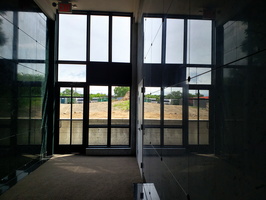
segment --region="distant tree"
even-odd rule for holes
[[[36,74],[26,74],[18,73],[17,76],[17,80],[19,81],[28,82],[26,81],[35,82],[39,82],[44,80],[44,75]]]
[[[160,99],[160,95],[157,95],[145,94],[145,98],[152,99],[154,99],[155,98],[158,103]]]
[[[96,94],[90,94],[90,100],[92,100],[92,98],[103,98],[108,96],[106,94],[98,93]]]
[[[61,96],[71,96],[71,89],[65,89],[62,93],[61,91]],[[73,90],[72,92],[72,96],[75,97],[83,97],[83,94],[78,93],[77,91]]]
[[[71,96],[71,89],[65,89],[61,94],[61,96]]]
[[[198,93],[193,94],[189,93],[189,97],[198,97]],[[203,94],[199,94],[199,97],[203,97],[204,95]]]
[[[174,91],[170,93],[165,96],[166,99],[181,99],[182,97],[182,92],[178,91]]]
[[[114,93],[116,97],[124,97],[125,95],[130,89],[129,87],[115,87],[114,89]]]

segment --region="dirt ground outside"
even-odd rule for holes
[[[106,119],[108,111],[108,102],[96,102],[90,103],[89,110],[89,119]],[[125,119],[129,118],[129,110],[125,109],[126,101],[113,101],[112,104],[112,119]],[[182,105],[164,105],[164,118],[170,120],[182,120]],[[152,103],[144,102],[144,119],[160,119],[160,104],[156,103]],[[83,119],[83,104],[73,104],[72,113],[72,119]],[[70,119],[70,104],[60,104],[60,119]],[[189,120],[196,120],[198,115],[198,111],[196,107],[189,106]],[[200,119],[204,120],[208,120],[208,108],[200,108],[199,112],[200,114]]]

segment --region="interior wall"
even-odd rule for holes
[[[16,182],[18,173],[17,169],[26,169],[29,164],[40,158],[46,151],[44,144],[45,142],[45,129],[46,125],[42,122],[43,116],[43,99],[45,91],[46,69],[46,50],[47,52],[46,41],[47,29],[46,24],[47,20],[44,14],[40,12],[35,4],[31,1],[25,1],[25,5],[18,1],[14,2],[10,2],[6,5],[1,4],[0,11],[0,100],[1,107],[0,112],[0,175],[1,179],[0,188],[0,193],[9,187],[1,183],[9,184]]]

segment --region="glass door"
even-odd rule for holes
[[[60,87],[59,104],[59,134],[58,141],[59,149],[61,145],[61,147],[68,146],[82,145],[83,141],[83,126],[84,94],[84,89],[80,87]]]

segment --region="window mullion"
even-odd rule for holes
[[[162,20],[162,46],[161,59],[161,63],[164,64],[166,63],[165,59],[166,55],[166,25],[167,27],[166,20],[167,22],[166,17],[163,17]]]
[[[109,41],[108,49],[109,63],[113,62],[112,61],[112,15],[109,15],[109,39],[108,43]]]

